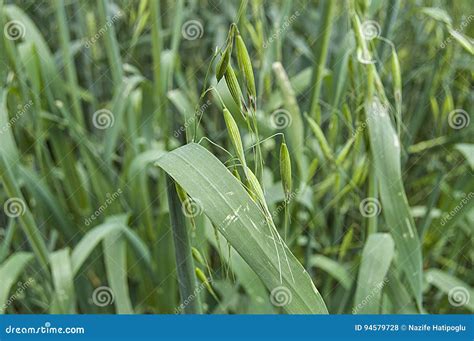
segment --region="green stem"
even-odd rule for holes
[[[182,305],[182,311],[186,314],[202,314],[202,308],[200,298],[197,288],[197,281],[195,272],[191,246],[188,235],[186,223],[181,204],[172,179],[166,174],[167,180],[168,203],[169,205],[170,219],[172,227],[175,249],[176,264],[177,268],[180,294]],[[187,304],[183,303],[187,300]]]
[[[9,197],[18,199],[24,206],[19,209],[24,211],[18,217],[19,221],[36,256],[38,261],[42,267],[47,272],[49,260],[49,254],[45,243],[30,211],[26,204],[26,201],[23,196],[20,189],[17,184],[10,168],[3,154],[0,154],[0,178],[2,181],[5,191]]]
[[[151,17],[152,49],[153,71],[154,79],[154,93],[156,94],[155,105],[156,109],[160,108],[159,113],[162,116],[160,122],[162,126],[162,132],[169,132],[169,125],[167,115],[167,102],[164,91],[164,86],[162,76],[162,70],[161,55],[163,47],[162,27],[161,16],[160,1],[150,1],[150,8]],[[168,146],[168,134],[164,134],[165,145]]]
[[[75,118],[82,128],[85,126],[78,89],[79,89],[76,69],[71,51],[69,30],[68,30],[64,0],[55,0],[56,17],[58,25],[59,35],[63,61],[66,72],[67,80],[72,103],[72,108]]]
[[[98,8],[99,18],[103,28],[107,28],[105,30],[104,42],[105,40],[105,49],[109,63],[111,67],[111,71],[115,89],[119,88],[123,78],[122,60],[121,59],[120,52],[114,29],[113,20],[115,18],[109,18],[107,14],[107,10],[109,5],[107,0],[100,0]]]
[[[314,67],[312,85],[313,83],[313,91],[310,108],[310,116],[315,117],[316,123],[321,124],[321,114],[319,104],[321,90],[324,71],[328,53],[329,41],[332,29],[332,24],[334,20],[334,7],[335,1],[330,0],[326,0],[323,16],[324,20],[319,31],[323,35],[322,38],[321,45],[315,43],[315,53],[316,58]],[[320,47],[319,54],[316,50]]]

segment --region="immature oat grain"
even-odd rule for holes
[[[223,54],[216,67],[216,76],[218,82],[224,75],[229,64],[232,51],[232,44],[229,40]]]
[[[238,157],[245,171],[247,170],[247,168],[245,159],[243,146],[239,130],[237,125],[232,115],[227,108],[223,108],[223,113],[225,122],[230,138]]]
[[[206,262],[205,262],[203,257],[199,251],[199,250],[194,247],[192,247],[192,254],[195,261],[203,265],[206,265]]]
[[[283,189],[285,194],[285,198],[288,203],[290,199],[290,194],[292,190],[292,183],[291,162],[289,152],[286,143],[282,142],[280,150],[280,170],[282,182]]]
[[[262,207],[266,207],[266,203],[264,193],[257,178],[252,171],[248,168],[247,169],[247,178],[250,190],[254,199],[258,202],[259,202]]]
[[[233,99],[234,99],[235,103],[240,107],[238,108],[242,108],[243,100],[242,92],[236,76],[234,71],[232,67],[229,62],[225,74],[225,80]]]
[[[242,38],[239,32],[236,37],[236,45],[237,59],[240,70],[242,71],[246,82],[246,86],[251,102],[255,103],[256,94],[256,90],[253,70],[251,62],[248,51]]]
[[[217,302],[219,300],[217,296],[217,295],[209,282],[208,278],[206,276],[203,271],[199,268],[195,268],[195,272],[197,277],[199,280],[214,298]]]

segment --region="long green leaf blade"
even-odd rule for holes
[[[400,267],[406,276],[418,305],[421,306],[422,262],[422,256],[420,242],[408,202],[402,181],[400,159],[400,141],[391,123],[387,109],[375,98],[366,106],[367,120],[369,131],[370,143],[374,164],[375,171],[378,182],[385,221],[392,235],[399,254]]]
[[[263,214],[241,185],[218,159],[200,145],[194,144],[189,144],[166,154],[157,161],[157,165],[161,167],[183,187],[189,195],[197,201],[205,213],[229,242],[256,273],[274,296],[284,292],[286,298],[284,308],[288,313],[302,314],[309,313],[327,313],[326,305],[305,270],[284,243],[278,244],[275,250],[274,236],[268,235],[268,227]],[[282,259],[287,257],[287,261],[278,262],[277,252]]]

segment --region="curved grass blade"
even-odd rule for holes
[[[386,223],[392,235],[399,254],[399,266],[406,276],[418,306],[421,307],[422,299],[421,291],[422,277],[422,256],[420,242],[408,202],[402,181],[400,159],[400,141],[393,127],[386,107],[375,97],[366,107],[367,119],[369,130],[370,143],[383,211]]]
[[[112,216],[103,223],[95,227],[86,234],[76,246],[72,252],[71,259],[72,257],[72,270],[75,275],[97,245],[104,240],[107,236],[115,231],[119,231],[123,232],[130,242],[139,256],[139,258],[144,260],[147,265],[151,267],[151,257],[148,249],[141,239],[137,236],[135,232],[126,226],[126,215],[118,215],[116,216]]]
[[[221,233],[242,257],[258,276],[269,290],[276,295],[279,290],[284,291],[288,298],[284,307],[286,312],[298,314],[327,313],[327,308],[322,298],[305,270],[278,235],[268,233],[268,221],[257,205],[250,197],[244,188],[219,160],[204,148],[194,143],[186,145],[164,155],[157,161],[157,165],[162,168],[201,206],[203,211],[218,228]],[[282,261],[278,261],[278,253]]]
[[[51,218],[54,222],[54,227],[63,234],[67,240],[73,240],[76,232],[73,230],[74,225],[72,221],[66,213],[61,204],[49,189],[43,180],[38,177],[38,175],[27,168],[20,165],[18,169],[25,184],[28,189],[40,204],[45,205],[43,206],[49,210],[46,212],[50,213]]]
[[[55,290],[53,301],[50,310],[51,313],[56,314],[72,314],[76,313],[75,302],[75,294],[72,267],[69,248],[65,248],[57,251],[51,254],[50,258],[53,282]]]
[[[17,252],[7,259],[0,267],[0,314],[3,314],[9,304],[10,299],[9,299],[8,295],[14,283],[17,282],[18,278],[21,274],[26,266],[33,258],[33,254],[24,252]],[[11,298],[14,299],[13,295]]]
[[[346,268],[340,263],[332,259],[325,256],[320,255],[316,255],[311,258],[309,265],[319,268],[323,270],[336,279],[345,289],[349,290],[352,284],[353,279],[351,278],[350,274]]]
[[[394,243],[390,234],[382,233],[376,233],[369,236],[363,250],[362,254],[361,265],[359,271],[355,296],[355,300],[353,312],[356,314],[378,314],[381,306],[382,289],[385,285],[387,280],[386,276],[394,254]]]
[[[474,292],[473,288],[461,280],[441,270],[437,269],[430,269],[425,272],[425,277],[428,282],[432,285],[436,287],[441,291],[448,295],[449,300],[451,304],[455,307],[464,307],[468,309],[472,312],[474,312]]]
[[[120,230],[114,230],[105,237],[103,241],[103,245],[108,283],[114,295],[114,302],[117,314],[129,314],[133,313],[128,286],[127,275],[126,246],[125,240]]]

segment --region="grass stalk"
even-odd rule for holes
[[[26,204],[26,200],[24,198],[9,166],[3,154],[0,154],[0,178],[2,181],[5,191],[10,198],[17,198],[23,206],[19,209],[24,211],[18,217],[18,218],[25,234],[34,252],[41,267],[47,272],[49,260],[49,253],[44,240],[36,224],[33,216]]]
[[[176,265],[178,276],[179,290],[183,307],[182,311],[186,314],[202,314],[202,309],[200,295],[197,295],[197,281],[194,263],[192,255],[192,250],[188,234],[186,222],[181,204],[172,179],[167,174],[167,187],[169,211],[175,249]],[[191,297],[194,297],[194,299],[189,300],[187,305],[183,303]]]
[[[321,125],[321,113],[319,103],[321,92],[322,84],[329,47],[329,42],[331,34],[333,22],[334,22],[334,11],[335,1],[326,0],[324,4],[324,10],[322,16],[324,18],[319,30],[319,34],[322,35],[321,44],[314,42],[314,53],[316,57],[313,72],[313,77],[312,81],[313,89],[310,105],[310,117],[314,117],[317,123]]]
[[[60,42],[62,53],[63,62],[66,72],[68,85],[72,103],[72,107],[76,120],[81,127],[85,126],[78,89],[79,89],[75,64],[72,54],[70,42],[71,42],[67,21],[64,0],[55,0],[54,5],[55,3],[56,17],[58,26]]]

